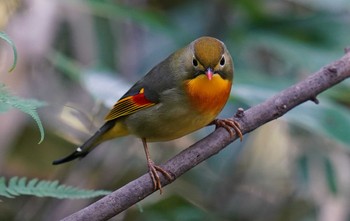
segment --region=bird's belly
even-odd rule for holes
[[[127,117],[124,121],[129,130],[130,134],[136,135],[137,137],[144,138],[151,142],[156,141],[166,141],[176,139],[186,135],[199,129],[209,124],[213,120],[215,119],[216,115],[206,115],[200,114],[189,107],[180,107],[166,108],[166,110],[163,110],[162,106],[156,106],[155,106],[131,115]]]

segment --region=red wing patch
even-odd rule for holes
[[[106,115],[105,120],[108,121],[116,119],[120,117],[129,115],[143,109],[145,109],[151,106],[155,105],[156,104],[148,100],[147,99],[144,94],[144,89],[142,88],[138,94],[132,96],[126,97],[120,100],[116,103],[111,111]]]

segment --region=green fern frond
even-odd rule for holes
[[[12,198],[14,197],[7,192],[6,182],[5,184],[5,179],[4,177],[0,177],[0,196],[4,196],[8,198]]]
[[[61,199],[75,199],[90,198],[107,195],[111,191],[99,190],[94,190],[80,189],[76,187],[68,186],[60,184],[57,180],[55,181],[39,180],[35,178],[27,182],[27,178],[25,177],[20,178],[16,177],[12,177],[9,181],[6,187],[6,181],[4,177],[0,177],[0,195],[9,198],[13,198],[17,196],[24,195],[28,195],[40,197],[51,197]]]
[[[14,43],[13,42],[7,34],[3,32],[0,32],[0,38],[4,40],[12,47],[14,58],[11,68],[10,67],[9,72],[13,71],[17,63],[17,50]]]
[[[44,129],[38,114],[37,112],[37,108],[41,107],[46,105],[46,103],[32,99],[24,99],[11,95],[6,89],[4,85],[0,84],[0,112],[3,112],[8,110],[11,108],[16,108],[23,112],[28,114],[34,119],[38,126],[40,133],[40,138],[39,143],[43,142],[44,136]]]

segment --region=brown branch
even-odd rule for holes
[[[293,108],[308,100],[318,103],[316,96],[322,92],[344,80],[350,77],[350,52],[346,50],[346,54],[340,59],[322,68],[318,71],[301,82],[286,89],[264,102],[245,111],[239,110],[235,116],[234,119],[240,123],[243,134],[247,133],[268,122],[280,117]],[[119,189],[77,212],[63,219],[64,221],[91,220],[106,220],[118,214],[146,197],[154,192],[152,182],[148,173],[132,181]],[[229,134],[224,128],[219,128],[203,139],[194,144],[169,160],[161,166],[176,177],[174,180],[198,164],[220,151],[233,141],[237,139],[237,137],[230,138]],[[162,176],[162,185],[166,187],[170,182]]]

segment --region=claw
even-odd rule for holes
[[[153,183],[154,189],[155,190],[159,189],[161,195],[163,191],[162,188],[162,186],[160,180],[160,178],[157,172],[157,171],[161,173],[170,181],[174,180],[173,179],[173,177],[165,170],[162,167],[155,165],[153,161],[151,159],[148,163],[149,171],[149,173],[151,177]]]
[[[150,176],[153,183],[154,189],[155,190],[159,189],[161,195],[163,191],[160,179],[158,172],[160,172],[164,176],[170,181],[172,181],[174,178],[165,170],[161,167],[156,165],[155,164],[150,158],[149,152],[147,144],[146,139],[142,139],[145,152]]]
[[[236,121],[232,119],[215,119],[212,123],[216,125],[216,128],[221,127],[225,128],[230,134],[231,138],[232,137],[234,136],[234,132],[238,135],[236,136],[239,136],[241,142],[243,139],[243,135],[240,128],[240,124]],[[234,131],[233,133],[233,129]]]

